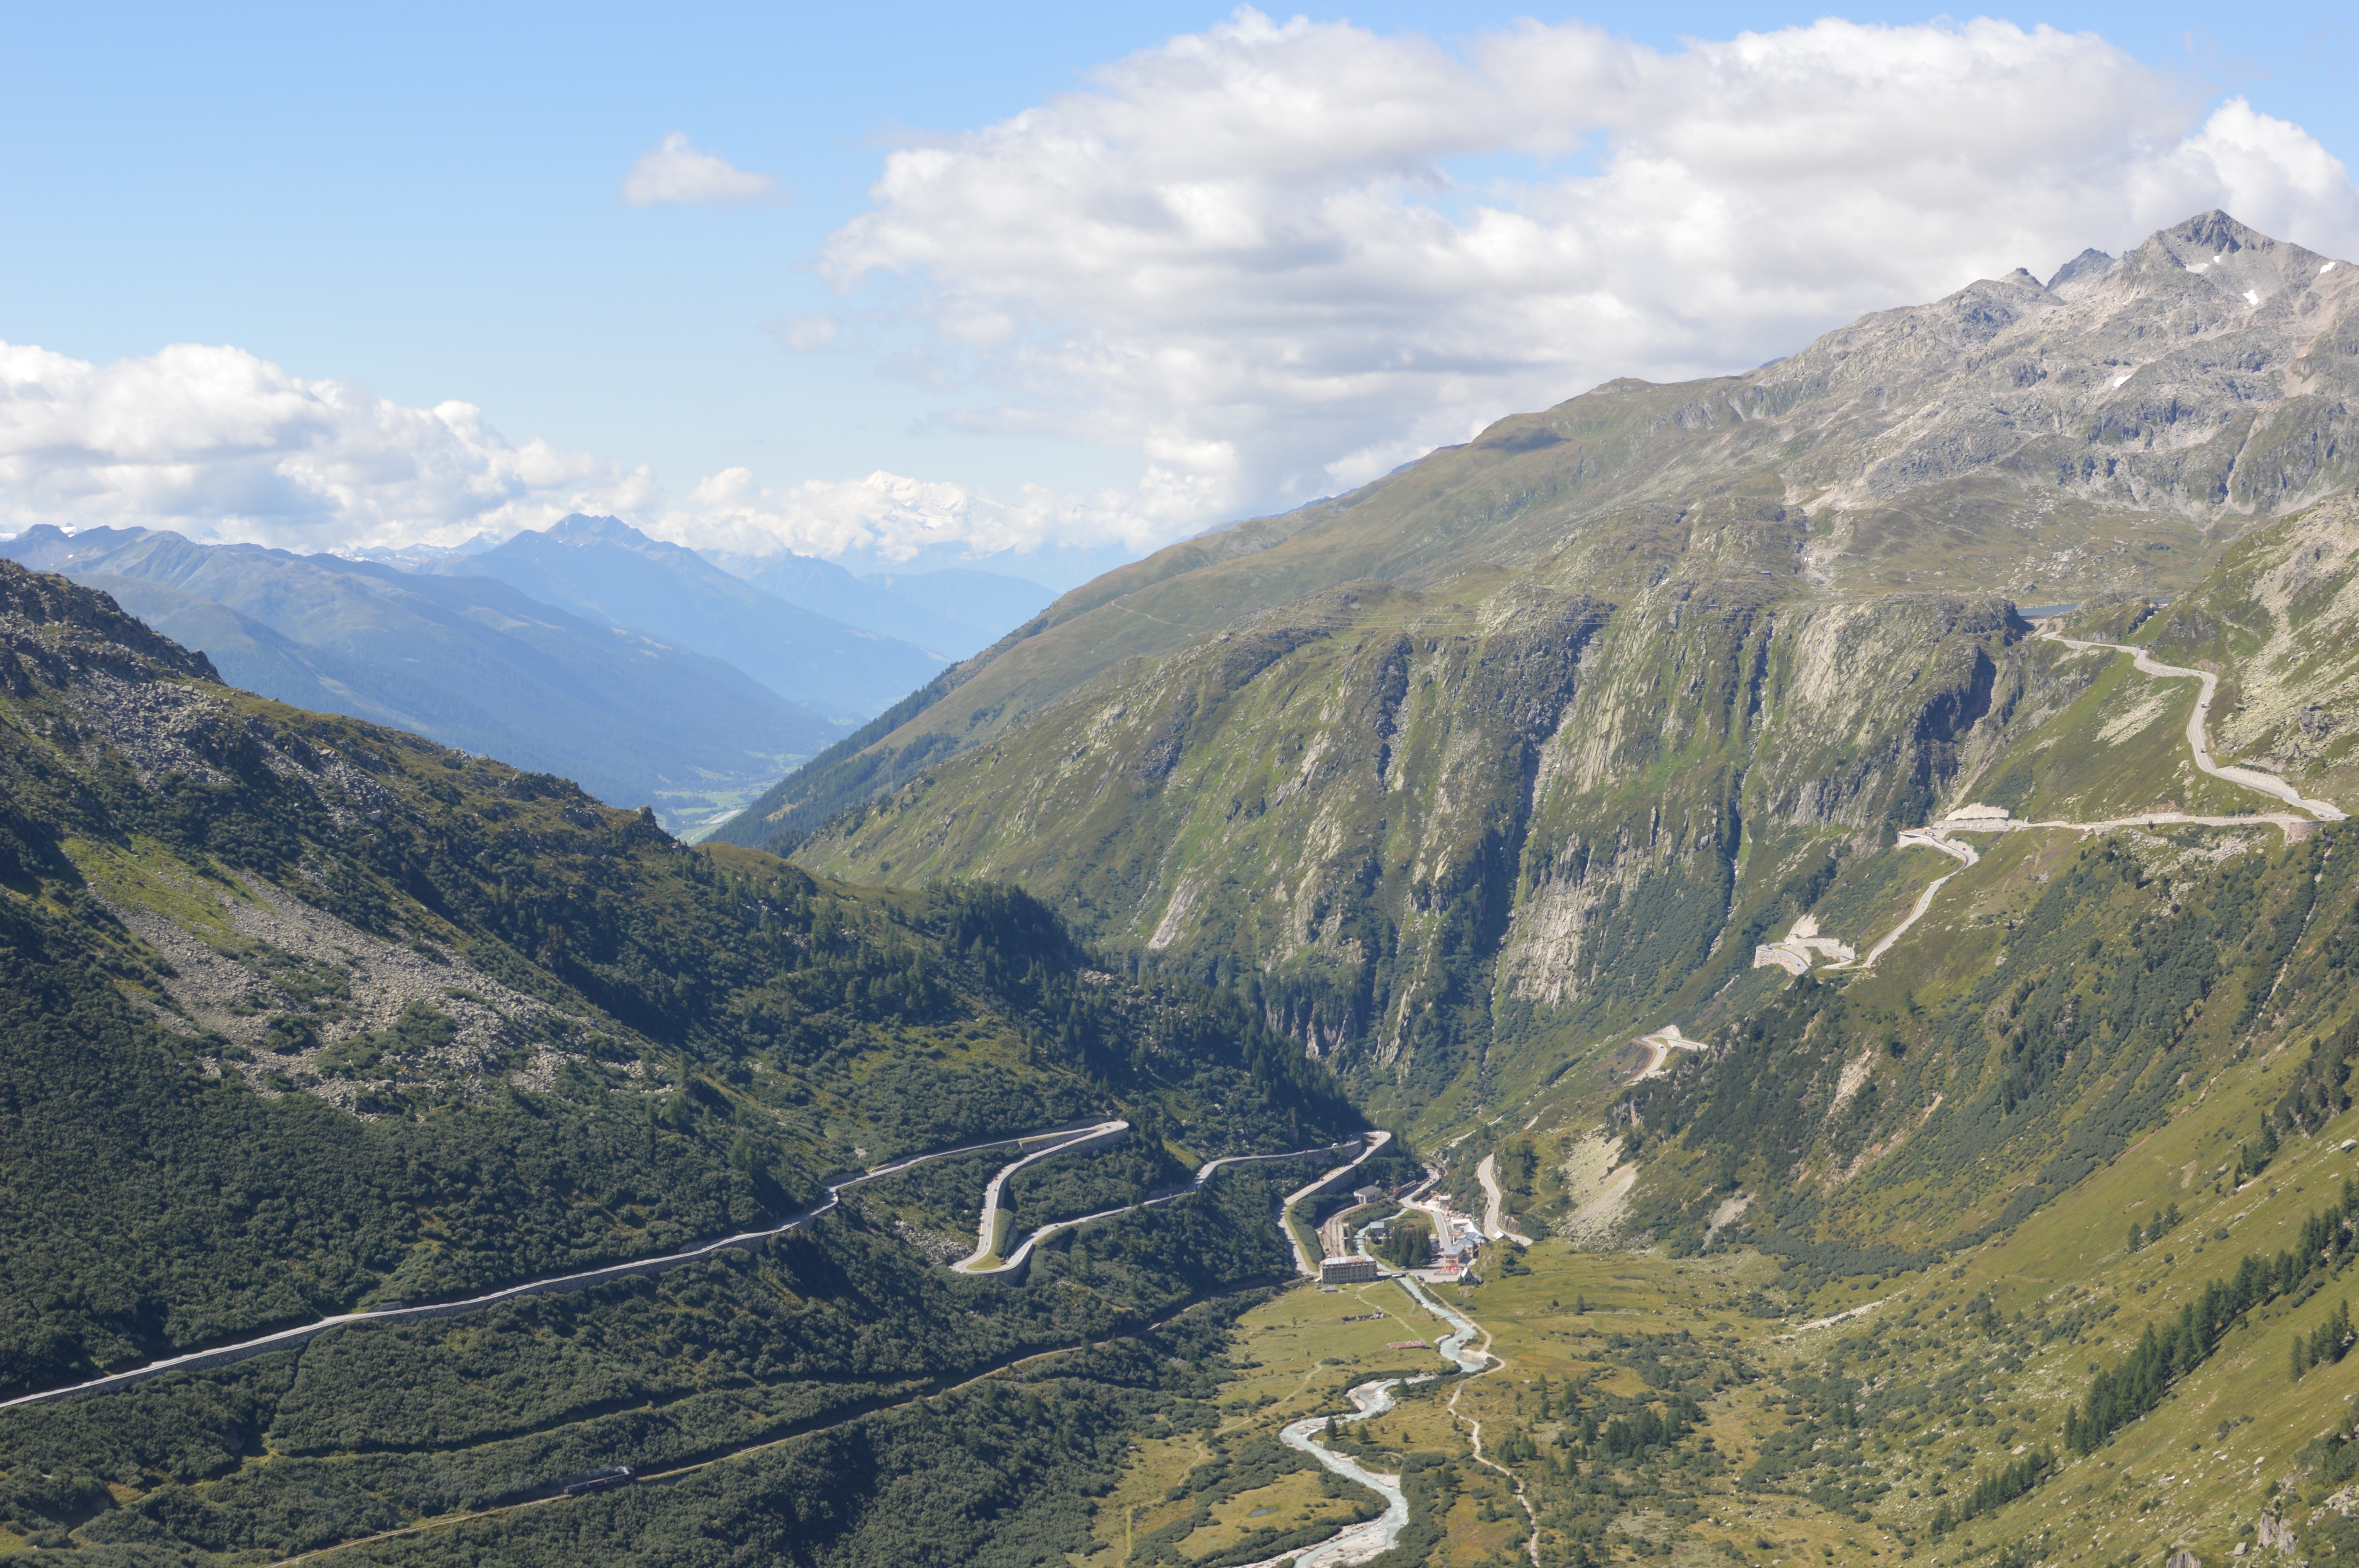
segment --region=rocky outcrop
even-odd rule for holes
[[[1617,378],[1554,407],[1511,417],[1351,493],[1179,545],[1091,583],[768,797],[723,837],[792,846],[850,804],[897,786],[959,751],[993,742],[1133,659],[1163,659],[1207,636],[1379,584],[1485,599],[1514,579],[1625,604],[1683,582],[1849,602],[1891,591],[2057,604],[2114,589],[2153,596],[2192,585],[2219,540],[2349,490],[2359,478],[2351,411],[2359,397],[2359,270],[2253,232],[2215,211],[2159,232],[2124,258],[2083,255],[2046,287],[2025,272],[1975,283],[1940,301],[1870,315],[1750,373],[1666,385]]]
[[[801,851],[812,866],[860,880],[1011,875],[1091,921],[1099,937],[1246,990],[1269,1023],[1378,1092],[1420,1103],[1530,1059],[1529,1043],[1611,1030],[1734,966],[1806,910],[1839,860],[1930,818],[2006,685],[2025,624],[2001,600],[1893,595],[1858,604],[1783,604],[1756,583],[1722,574],[1667,580],[1614,605],[1512,579],[1476,597],[1365,584],[1316,600],[1317,614],[1264,617],[1093,687],[975,754],[948,763]]]

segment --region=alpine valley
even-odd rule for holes
[[[2359,293],[2351,266],[2208,213],[2110,255],[1864,319],[1752,373],[1671,386],[1617,380],[1329,501],[1190,540],[1090,582],[833,745],[694,849],[553,777],[242,692],[94,589],[0,562],[0,1550],[71,1551],[89,1563],[1067,1563],[1078,1568],[1605,1564],[2348,1564],[2359,1559],[2349,1266],[2359,1250],[2359,840],[2343,808],[2359,800]]]

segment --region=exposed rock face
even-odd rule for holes
[[[1374,586],[1317,601],[1314,614],[1265,616],[1136,674],[1117,672],[989,747],[944,766],[804,849],[810,864],[864,880],[1009,875],[1063,903],[1107,939],[1248,988],[1270,1022],[1340,1067],[1419,1101],[1484,1082],[1494,1044],[1615,1027],[1748,957],[1772,923],[1782,931],[1839,861],[1930,816],[1996,701],[2019,702],[2026,679],[2011,652],[2027,629],[2000,600],[1898,595],[1855,604],[1777,604],[1753,584],[1670,580],[1616,607],[1514,582],[1473,601]]]
[[[2158,655],[2182,664],[2234,665],[2234,685],[2224,688],[2215,722],[2215,747],[2224,754],[2284,773],[2300,787],[2330,796],[2359,785],[2359,731],[2343,717],[2359,709],[2359,668],[2347,653],[2359,631],[2359,501],[2344,496],[2319,505],[2288,526],[2259,531],[2230,548],[2214,580],[2170,605],[2154,639]]]
[[[2351,665],[2303,666],[2289,631],[2318,605],[2336,617],[2358,537],[2338,496],[2354,480],[2349,412],[2359,385],[2354,269],[2205,213],[2117,258],[2086,253],[2045,287],[2024,272],[1859,321],[1753,373],[1667,387],[1624,380],[1493,428],[1348,497],[1189,543],[1100,579],[828,769],[788,785],[738,836],[779,832],[806,865],[867,881],[1012,875],[1112,940],[1256,991],[1272,1023],[1409,1100],[1485,1089],[1497,1047],[1592,1040],[1708,992],[1829,888],[1841,868],[1987,784],[2019,802],[2037,768],[1993,776],[2017,741],[2067,708],[2104,666],[2026,654],[2019,604],[2086,599],[2087,636],[2124,637],[2258,518],[2314,505],[2297,534],[2269,529],[2235,546],[2235,600],[2173,607],[2180,661],[2251,659],[2218,724],[2224,752],[2306,775],[2343,765]],[[2178,696],[2162,687],[2109,712],[2104,747],[2166,743]],[[827,825],[820,814],[873,791],[872,805]]]
[[[2108,589],[2166,593],[2200,579],[2214,546],[2251,524],[2350,490],[2359,476],[2351,411],[2359,402],[2359,277],[2353,266],[2271,239],[2213,211],[2160,232],[2119,260],[2087,252],[2044,286],[2025,272],[1973,284],[1940,302],[1872,314],[1753,373],[1669,385],[1616,379],[1546,411],[1516,416],[1348,495],[1190,540],[1094,580],[768,795],[723,833],[733,841],[790,847],[842,810],[1058,701],[1128,657],[1152,656],[1356,579],[1425,588],[1501,571],[1618,602],[1674,579],[1750,576],[1776,590],[2000,592],[2026,605],[2076,601]]]
[[[266,1094],[281,1073],[329,1104],[371,1115],[378,1088],[408,1093],[467,1081],[547,1089],[562,1061],[585,1054],[560,1048],[581,1036],[583,1022],[427,944],[389,944],[255,879],[231,887],[183,886],[182,900],[210,903],[219,921],[206,940],[150,909],[125,903],[109,909],[168,962],[161,984],[182,1011],[160,1021],[177,1032],[199,1031],[215,1050],[214,1069],[242,1075]],[[335,1072],[339,1046],[376,1037],[403,1022],[408,1012],[413,1027],[368,1053],[371,1064],[390,1063],[392,1074],[366,1084]]]
[[[1745,395],[1764,408],[1813,409],[1816,440],[1780,470],[1813,510],[1831,503],[1845,524],[1818,553],[1834,579],[1837,553],[1860,540],[1876,510],[1979,473],[2015,491],[2014,504],[2045,510],[2082,506],[2127,514],[2248,516],[2307,503],[2347,484],[2354,324],[2351,267],[2255,232],[2215,211],[2158,233],[2116,263],[2085,253],[2045,289],[2025,273],[1974,286],[1938,304],[1870,317],[1748,378]],[[2135,581],[2146,540],[2130,534],[2106,546],[2125,551],[2112,574],[2092,573],[2086,554],[2019,557],[2023,573],[2082,583],[2099,574]]]
[[[0,562],[0,637],[6,651],[0,670],[11,695],[25,695],[28,677],[38,675],[47,684],[59,687],[98,671],[141,680],[158,671],[211,680],[219,678],[209,660],[159,636],[119,609],[109,596],[84,598],[58,579],[27,570],[12,562]]]
[[[584,1056],[592,1009],[566,1010],[519,990],[392,920],[369,932],[256,876],[235,874],[201,849],[210,802],[235,795],[274,798],[288,836],[310,827],[359,845],[414,814],[374,775],[390,763],[316,727],[276,722],[249,697],[223,686],[207,658],[157,635],[103,595],[0,559],[0,679],[13,700],[14,763],[65,792],[73,836],[60,843],[53,827],[18,819],[34,803],[16,799],[0,824],[0,849],[13,871],[71,872],[113,920],[154,956],[147,1004],[159,1025],[193,1044],[207,1075],[241,1075],[266,1095],[301,1092],[366,1116],[380,1095],[418,1090],[480,1095],[505,1082],[546,1090],[564,1060]],[[184,841],[168,849],[123,831],[114,816],[127,803],[139,814],[176,801]],[[338,872],[309,857],[295,869],[299,890],[326,894]]]

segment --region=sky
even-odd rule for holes
[[[1988,16],[1853,5],[1838,15],[1772,4],[1542,8],[1367,5],[1300,14],[1201,6],[705,6],[679,14],[593,7],[0,7],[0,526],[133,524],[308,549],[453,544],[595,510],[736,559],[791,549],[868,567],[974,559],[1060,585],[1176,537],[1349,489],[1512,411],[1548,406],[1617,374],[1671,379],[1750,368],[1867,310],[1923,300],[2020,265],[2044,276],[2086,244],[2114,251],[2211,205],[2329,254],[2359,255],[2359,55],[2339,9],[2082,5]]]

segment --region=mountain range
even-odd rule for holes
[[[2218,546],[2248,522],[2350,487],[2354,337],[2350,265],[2265,237],[2215,211],[2159,233],[2120,259],[2086,252],[2044,286],[2026,272],[1974,284],[1934,304],[1876,313],[1747,374],[1668,385],[1614,380],[1545,413],[1517,416],[1346,495],[1178,544],[1062,596],[1032,628],[947,673],[937,691],[959,690],[829,763],[813,765],[728,830],[737,841],[792,843],[850,804],[842,777],[894,783],[1069,696],[1125,658],[1152,658],[1356,582],[1477,592],[1484,579],[1625,598],[1677,582],[1730,582],[1756,599],[1789,593],[2003,592],[2028,604],[2069,600],[2101,589],[2168,592],[2192,580]]]
[[[2210,212],[2109,255],[1866,318],[1755,373],[1670,386],[1616,381],[1326,503],[1196,538],[1086,584],[901,697],[695,848],[559,780],[381,726],[255,697],[93,589],[0,562],[0,1541],[115,1564],[660,1563],[1266,1568],[1313,1553],[1388,1568],[1714,1567],[2331,1568],[2359,1556],[2349,1281],[2359,1250],[2359,535],[2348,419],[2359,365],[2351,268]],[[635,569],[681,605],[734,601],[611,523],[580,518],[506,567],[609,616]]]
[[[842,735],[843,723],[783,697],[718,658],[540,602],[493,578],[427,576],[376,564],[239,546],[200,546],[167,531],[88,528],[71,536],[44,524],[0,545],[0,555],[100,588],[157,631],[208,654],[229,680],[283,701],[396,725],[478,754],[497,753],[523,766],[575,779],[603,800],[654,804],[682,831],[742,800],[766,779]]]
[[[1668,386],[1614,381],[1543,414],[1516,416],[1344,497],[1178,545],[1063,597],[1041,617],[805,766],[719,833],[857,880],[1015,877],[1099,937],[1262,991],[1269,1016],[1403,1111],[1482,1099],[1501,1028],[1529,1036],[1533,1064],[1718,986],[1832,848],[1917,824],[1972,780],[2022,631],[2014,604],[2187,590],[2257,521],[2349,492],[2359,326],[2351,268],[2207,213],[2118,258],[2082,255],[2045,286],[2023,272],[1856,322],[1749,374]],[[2305,741],[2291,687],[2224,726],[2235,753],[2284,758],[2328,791],[2345,786],[2349,725]]]
[[[924,571],[856,575],[833,562],[788,554],[722,562],[764,591],[815,612],[954,658],[967,657],[1038,614],[1057,595],[1029,580],[968,568],[948,567]]]
[[[611,803],[655,805],[667,826],[690,835],[710,827],[793,766],[939,672],[943,659],[877,630],[895,627],[969,652],[1047,602],[1047,589],[995,574],[959,570],[904,577],[882,587],[825,562],[791,557],[756,563],[785,594],[751,587],[690,550],[655,541],[615,520],[574,517],[552,529],[462,552],[411,552],[397,562],[197,544],[167,531],[37,527],[0,546],[0,554],[98,586],[164,633],[209,652],[231,681],[294,704],[393,723],[461,748],[571,777]],[[797,596],[838,616],[797,608]]]
[[[729,662],[773,690],[844,721],[870,718],[933,677],[948,661],[917,646],[803,608],[729,574],[684,546],[656,540],[616,519],[574,514],[546,530],[521,532],[490,550],[443,558],[433,569],[448,574],[495,578],[541,602],[646,633]]]

